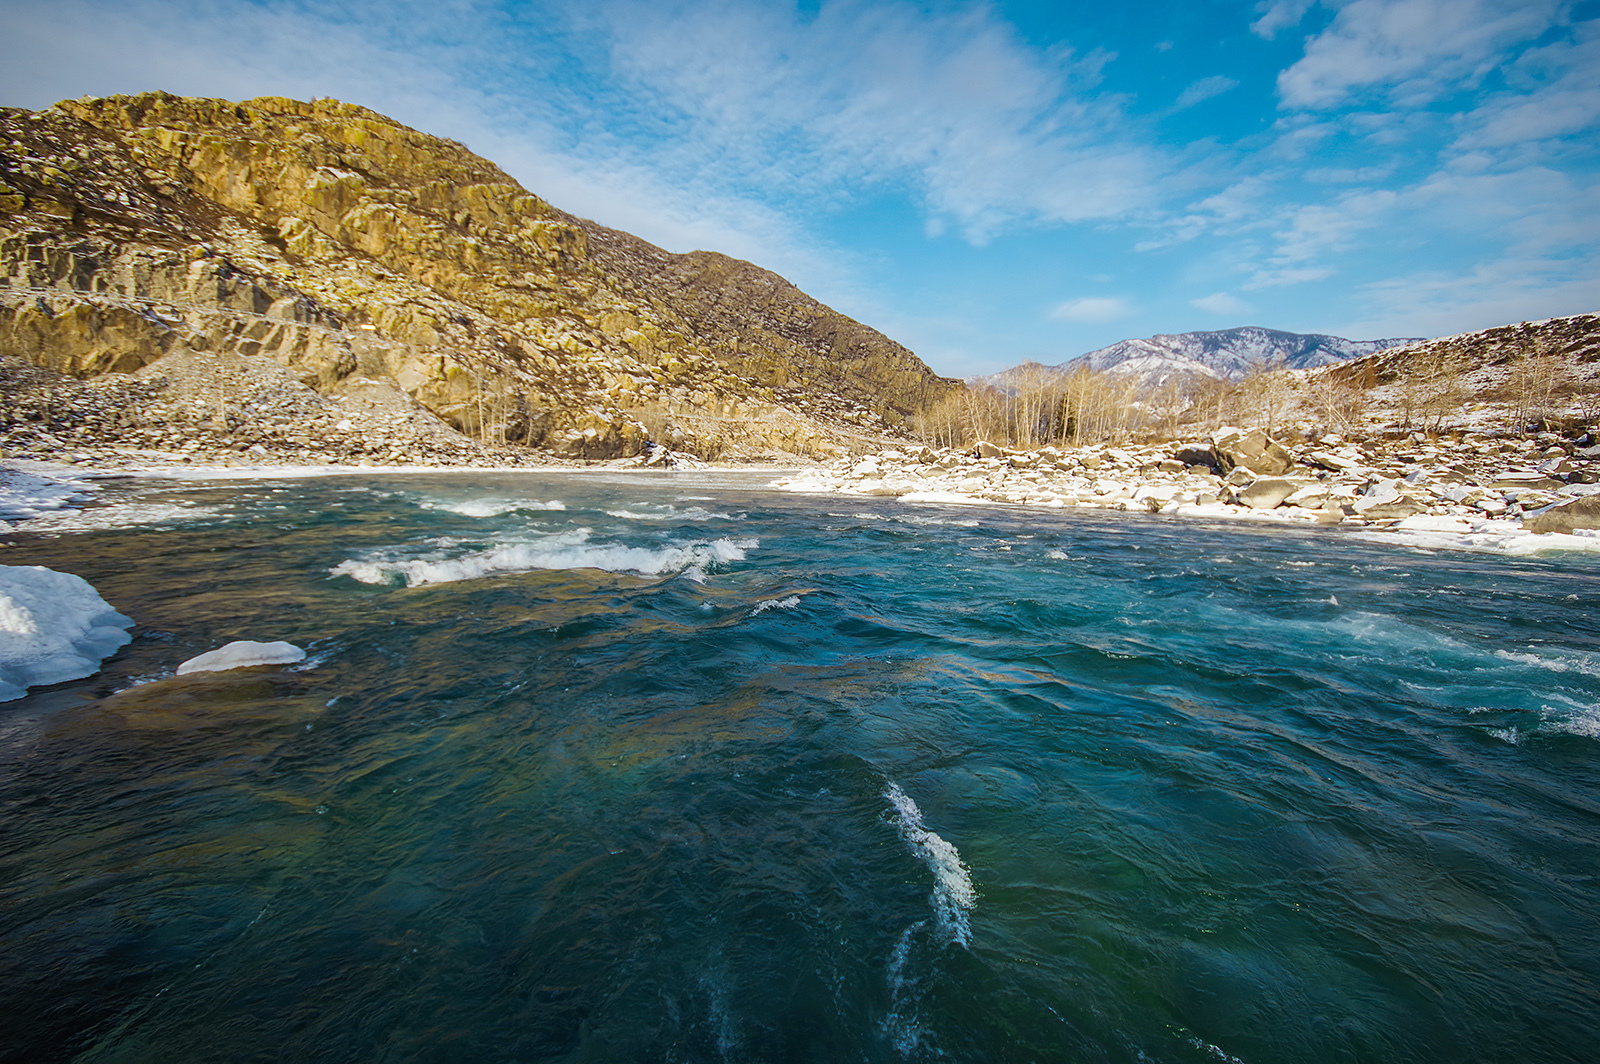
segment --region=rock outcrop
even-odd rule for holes
[[[66,101],[39,113],[0,108],[0,352],[75,378],[160,371],[170,362],[269,360],[321,397],[366,381],[480,443],[546,450],[571,457],[606,458],[642,453],[651,443],[704,455],[835,454],[894,433],[909,415],[955,389],[894,341],[818,303],[775,274],[709,251],[678,255],[554,208],[457,142],[421,134],[371,111],[338,101],[265,98],[239,103],[156,94]],[[219,386],[210,417],[222,429],[240,399]]]

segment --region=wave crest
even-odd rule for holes
[[[886,785],[885,796],[894,808],[896,826],[900,835],[934,875],[935,886],[931,899],[938,924],[949,940],[965,947],[969,945],[971,931],[968,913],[975,907],[976,895],[969,869],[951,843],[925,827],[920,807],[893,781]]]
[[[346,560],[328,571],[334,576],[346,576],[367,584],[392,584],[400,582],[409,587],[474,579],[489,575],[537,570],[592,569],[648,575],[680,573],[691,579],[704,580],[708,567],[743,560],[747,551],[760,545],[756,539],[720,539],[652,547],[590,542],[588,528],[527,542],[507,544],[454,557],[402,558],[380,554],[372,557]]]

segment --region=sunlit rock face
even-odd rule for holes
[[[5,178],[0,193],[0,339],[6,353],[75,377],[137,372],[176,354],[274,359],[322,394],[354,376],[388,384],[442,422],[471,437],[583,457],[641,454],[650,442],[708,456],[769,451],[833,456],[862,434],[881,435],[955,387],[895,342],[815,301],[771,271],[709,251],[679,255],[556,209],[456,141],[425,135],[363,108],[333,100],[257,99],[243,103],[150,94],[64,102],[42,112],[0,109]]]

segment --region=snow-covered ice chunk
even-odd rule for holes
[[[0,566],[0,702],[21,698],[29,687],[47,685],[88,676],[98,671],[101,661],[131,640],[126,631],[135,622],[115,610],[83,578],[38,566]]]
[[[261,665],[297,664],[307,657],[303,650],[285,641],[263,642],[244,640],[231,642],[218,649],[199,655],[180,664],[176,670],[177,675],[209,671],[221,671]]]

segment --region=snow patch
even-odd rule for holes
[[[1477,520],[1466,522],[1470,530],[1426,528],[1416,525],[1407,528],[1403,522],[1392,529],[1353,531],[1353,537],[1373,542],[1405,545],[1426,549],[1450,549],[1524,557],[1557,551],[1600,552],[1600,530],[1580,530],[1570,534],[1552,533],[1538,534],[1527,531],[1516,521]],[[1442,523],[1451,519],[1433,519]]]

